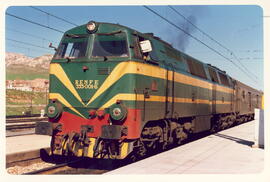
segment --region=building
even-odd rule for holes
[[[6,89],[11,89],[25,91],[43,92],[47,92],[49,85],[49,81],[46,79],[37,79],[33,80],[6,80]]]

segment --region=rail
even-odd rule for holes
[[[48,167],[30,172],[26,173],[23,174],[26,175],[37,175],[48,174],[46,175],[53,174],[102,174],[109,171],[110,170],[102,169],[84,168],[77,167],[78,165],[82,165],[79,163],[84,163],[84,159],[78,159],[76,160],[75,160],[58,164],[54,165],[55,166]]]
[[[34,114],[30,115],[12,115],[6,116],[7,120],[9,118],[23,118],[34,117],[38,117],[41,115],[39,114]]]
[[[68,163],[56,164],[57,165],[45,168],[30,172],[26,173],[23,174],[25,175],[40,174],[54,174],[58,172],[64,171],[71,168],[71,167],[68,166],[71,162]],[[73,160],[72,162],[74,162]],[[75,162],[77,162],[76,160]]]
[[[50,150],[50,148],[45,148],[43,149],[33,150],[21,152],[15,153],[10,154],[6,155],[6,167],[10,167],[18,165],[21,166],[25,166],[34,163],[42,161],[42,158],[46,158],[43,156],[47,156]]]
[[[26,129],[35,128],[36,124],[36,122],[41,121],[46,121],[49,119],[46,117],[28,117],[26,118],[12,118],[6,119],[6,130],[11,130]]]
[[[22,117],[24,118],[18,117],[20,118],[6,118],[6,123],[11,123],[24,122],[39,121],[45,121],[49,119],[46,117]]]

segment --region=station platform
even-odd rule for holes
[[[23,135],[34,135],[35,133],[35,129],[33,128],[29,129],[20,131],[15,131],[17,132],[6,130],[6,137],[13,137]]]
[[[258,148],[252,148],[254,138],[255,122],[251,121],[220,132],[186,144],[170,150],[145,159],[106,173],[103,175],[122,174],[245,174],[249,173],[254,174],[263,172],[264,166],[264,149]]]
[[[32,134],[34,135],[26,135],[10,137],[6,137],[6,155],[12,154],[14,153],[18,153],[35,150],[38,150],[42,148],[46,148],[50,147],[50,141],[51,137],[46,135],[36,135]]]
[[[34,163],[36,161],[41,161],[40,157],[41,153],[41,149],[45,151],[49,151],[50,143],[50,136],[43,135],[29,134],[29,136],[25,130],[25,133],[21,132],[16,132],[15,133],[20,134],[27,134],[28,135],[25,135],[11,136],[15,134],[11,133],[9,137],[6,137],[6,167],[11,167],[15,165],[25,165]],[[8,134],[5,135],[8,136]],[[26,162],[23,161],[28,161]]]

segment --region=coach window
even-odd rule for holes
[[[230,86],[229,83],[227,76],[225,74],[218,72],[221,82],[221,84],[222,84],[229,87]]]

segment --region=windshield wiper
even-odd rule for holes
[[[67,34],[64,36],[74,38],[84,38],[88,36],[85,34],[76,34],[78,35],[74,34]]]
[[[67,56],[63,58],[68,59],[66,60],[71,61],[71,59],[75,59],[75,57],[71,57]]]
[[[119,31],[107,33],[97,33],[97,35],[113,35],[118,34],[123,32],[121,30]]]

